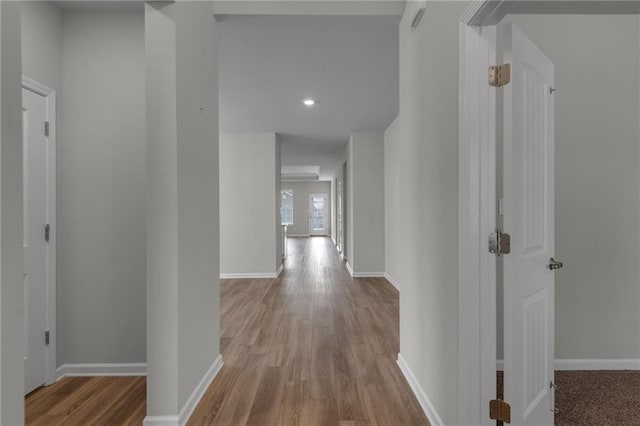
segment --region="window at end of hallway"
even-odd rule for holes
[[[281,191],[281,225],[293,225],[293,190],[288,189]]]

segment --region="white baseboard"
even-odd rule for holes
[[[640,359],[555,359],[555,369],[560,371],[581,370],[640,370]]]
[[[352,275],[355,278],[383,278],[385,277],[385,273],[383,272],[353,272]]]
[[[356,278],[366,278],[385,277],[385,273],[383,272],[354,272],[354,271],[351,265],[347,262],[346,263],[346,267],[351,277]]]
[[[57,368],[57,381],[66,376],[146,376],[146,363],[96,363],[94,364],[64,364]]]
[[[143,426],[183,426],[187,424],[193,412],[204,395],[206,391],[219,372],[223,365],[222,355],[219,355],[204,375],[187,400],[180,411],[179,415],[175,416],[146,416],[143,422]]]
[[[384,276],[384,278],[388,281],[399,291],[400,291],[400,287],[398,282],[392,277],[387,273],[385,273]]]
[[[444,426],[444,423],[431,402],[417,380],[415,376],[410,368],[401,354],[398,354],[398,358],[397,363],[405,378],[409,384],[422,409],[432,426]]]
[[[284,267],[284,266],[285,265],[281,264],[276,273],[276,278],[280,277],[281,273],[282,274]]]
[[[179,420],[178,416],[146,416],[143,421],[143,426],[180,426]]]
[[[303,238],[310,237],[310,234],[289,234],[286,236],[293,238]]]
[[[220,279],[271,279],[279,277],[279,272],[263,272],[261,273],[220,273]]]
[[[179,414],[179,425],[186,425],[193,412],[208,388],[223,366],[223,360],[222,355],[219,355],[209,368],[185,403]]]
[[[595,370],[640,370],[640,359],[556,359],[554,362],[554,369],[558,371]],[[504,370],[504,360],[497,360],[496,369],[502,371]]]
[[[349,273],[353,278],[354,274],[353,270],[351,266],[347,261],[346,263],[346,267]]]

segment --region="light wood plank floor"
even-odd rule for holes
[[[429,425],[395,362],[399,347],[398,293],[385,279],[351,279],[329,238],[289,239],[289,255],[283,275],[278,279],[221,280],[221,349],[225,364],[191,417],[190,425],[338,425],[342,426],[393,425]],[[27,424],[140,424],[144,415],[144,378],[67,378],[26,398]]]

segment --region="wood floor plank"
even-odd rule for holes
[[[281,367],[267,367],[263,375],[254,399],[247,423],[251,425],[258,425],[277,424],[279,418],[280,410],[285,382],[285,369]]]
[[[297,426],[308,425],[309,421],[308,417],[309,411],[308,405],[310,400],[309,397],[309,391],[308,380],[301,382],[287,382],[284,388],[283,393],[278,421],[278,426]]]

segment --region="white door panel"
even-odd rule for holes
[[[47,142],[44,130],[47,113],[47,103],[46,98],[23,88],[23,180],[24,190],[23,194],[24,212],[24,291],[25,309],[24,314],[25,324],[24,328],[25,372],[25,394],[44,384],[46,380],[46,347],[45,343],[47,286],[46,263],[47,252],[45,237],[47,190]]]
[[[511,63],[511,82],[504,89],[504,228],[511,236],[511,253],[504,257],[504,338],[505,400],[511,404],[513,425],[554,425],[553,403],[554,345],[554,272],[547,267],[554,254],[554,95],[551,90],[554,82],[554,65],[515,25],[507,24],[504,35],[505,63]]]

